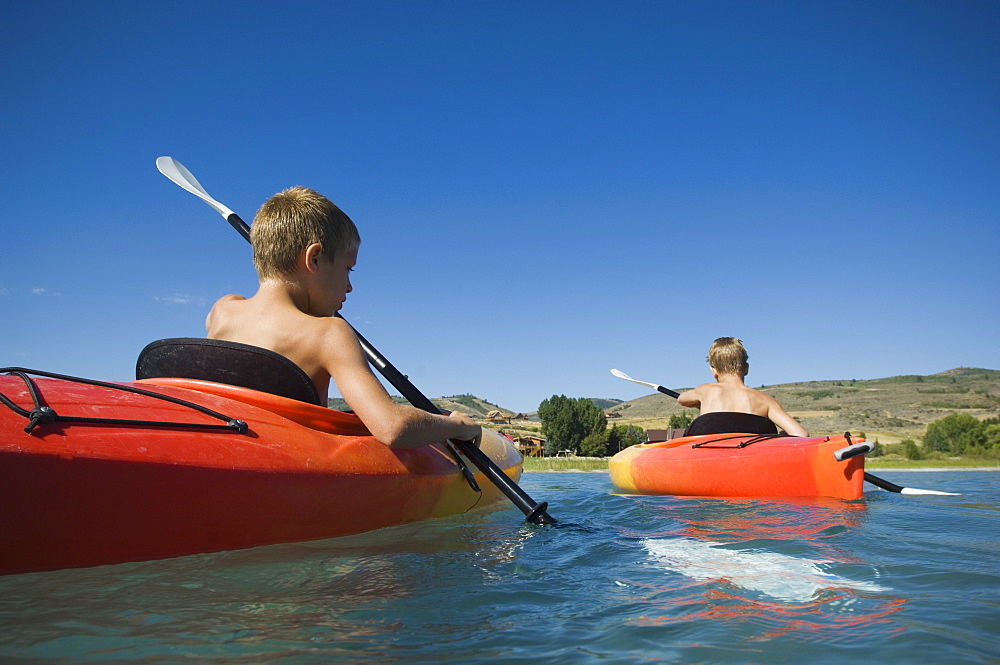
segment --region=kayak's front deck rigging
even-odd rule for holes
[[[230,417],[198,404],[178,398],[131,386],[17,367],[0,368],[0,373],[16,376],[22,379],[32,399],[33,408],[29,410],[19,406],[4,394],[0,392],[0,403],[9,408],[29,421],[24,431],[30,434],[39,426],[53,424],[77,424],[212,430],[219,430],[245,434],[249,428],[244,421]],[[222,421],[226,424],[197,423],[74,416],[67,416],[59,414],[45,403],[38,387],[29,375],[33,375],[90,385],[136,394],[173,403],[197,411],[215,419]]]
[[[695,449],[703,448],[708,449],[716,448],[721,449],[741,449],[760,442],[778,438],[787,438],[777,434],[771,434],[759,435],[750,439],[746,439],[746,434],[737,434],[737,435],[711,439],[706,441],[694,443],[691,447]],[[733,445],[712,445],[741,439],[745,439]]]

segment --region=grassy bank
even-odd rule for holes
[[[925,460],[887,459],[882,458],[868,458],[865,469],[904,469],[973,468],[1000,468],[1000,464],[995,460],[968,458]],[[524,472],[580,471],[606,471],[608,467],[608,458],[562,457],[538,458],[532,457],[524,459]]]
[[[576,471],[608,471],[608,458],[568,457],[551,457],[545,458],[529,457],[524,459],[524,472]]]

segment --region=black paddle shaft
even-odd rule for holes
[[[547,502],[536,502],[498,467],[490,458],[471,442],[456,440],[451,441],[467,459],[468,459],[526,515],[526,521],[537,524],[553,524],[558,521],[547,513]],[[354,332],[370,364],[415,407],[433,414],[443,414],[440,410],[352,326]],[[250,227],[235,212],[226,219],[249,243],[250,239]]]
[[[524,513],[527,521],[538,524],[553,524],[557,521],[546,512],[547,502],[536,502],[504,473],[493,461],[471,442],[452,439],[452,443]],[[359,333],[355,330],[355,334],[370,363],[415,407],[434,414],[442,414],[441,410],[435,405],[383,356]]]

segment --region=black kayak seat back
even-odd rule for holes
[[[767,434],[778,434],[777,428],[772,421],[765,417],[752,414],[733,412],[714,412],[698,416],[688,427],[685,431],[684,436],[734,433]]]
[[[306,373],[289,359],[271,350],[235,342],[203,338],[171,338],[151,342],[140,352],[136,367],[136,379],[183,378],[209,381],[247,388],[317,405],[323,406],[316,387]]]

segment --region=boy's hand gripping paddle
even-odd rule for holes
[[[451,441],[460,451],[467,458],[525,514],[527,521],[537,524],[553,524],[557,521],[546,512],[547,502],[537,503],[500,469],[490,458],[471,442],[456,440]],[[157,168],[165,176],[177,185],[201,199],[220,214],[249,242],[250,238],[250,227],[234,212],[210,196],[194,176],[180,163],[171,157],[163,156],[156,159]],[[371,364],[415,407],[431,413],[443,413],[360,334],[351,327]]]

